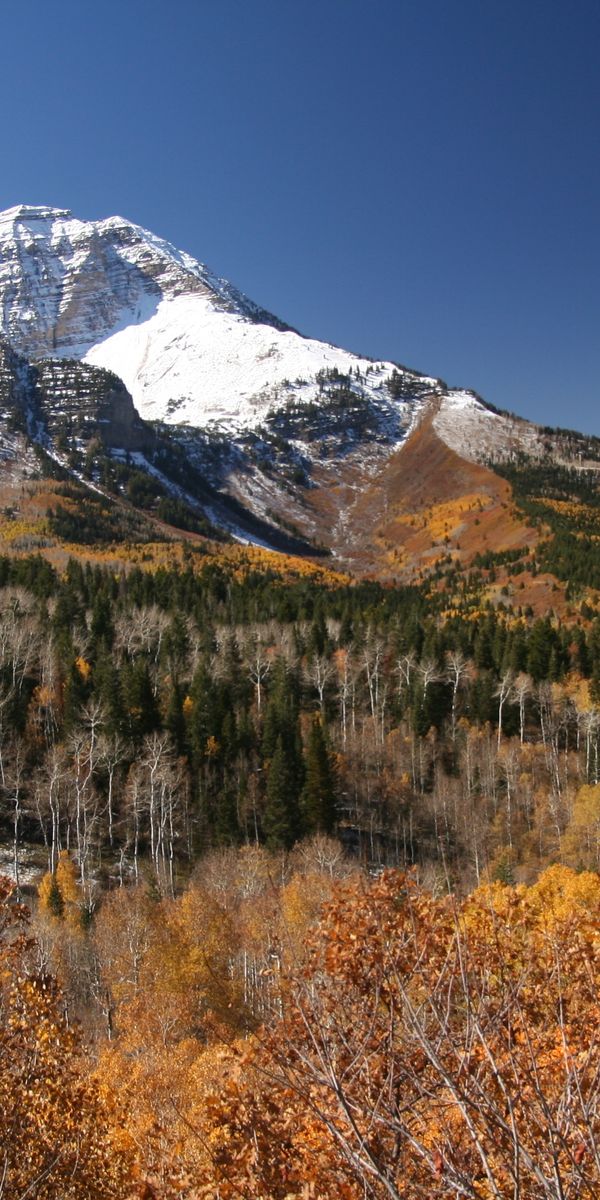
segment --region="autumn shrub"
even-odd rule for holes
[[[357,882],[339,892],[312,944],[309,965],[290,978],[283,994],[280,1020],[246,1048],[226,1087],[210,1104],[209,1136],[214,1168],[213,1187],[224,1200],[240,1194],[250,1197],[381,1198],[468,1197],[474,1200],[593,1200],[600,1192],[600,878],[559,867],[548,869],[532,888],[486,885],[464,901],[433,897],[408,877],[392,871],[368,886]]]
[[[123,1139],[118,1132],[119,1119],[107,1092],[100,1093],[88,1078],[76,1032],[67,1025],[57,989],[52,979],[35,972],[35,946],[30,936],[26,909],[11,902],[11,882],[0,878],[0,1193],[4,1200],[23,1200],[30,1196],[40,1200],[121,1200],[129,1194],[128,1157]]]

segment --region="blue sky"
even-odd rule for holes
[[[192,253],[298,329],[366,354],[393,359],[479,391],[486,399],[536,420],[600,433],[600,6],[596,0],[204,0],[97,0],[88,6],[79,0],[32,1],[3,7],[0,97],[4,117],[0,209],[21,202],[65,206],[84,218],[123,214]]]

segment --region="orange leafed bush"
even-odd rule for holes
[[[32,1195],[38,1200],[119,1200],[129,1195],[127,1154],[116,1145],[114,1131],[119,1120],[107,1093],[103,1097],[86,1076],[76,1036],[67,1025],[56,987],[51,979],[36,973],[34,946],[29,936],[26,910],[10,902],[11,883],[0,878],[0,1193],[4,1200],[21,1200]]]
[[[239,1074],[210,1106],[219,1195],[258,1197],[388,1197],[415,1200],[424,1196],[532,1200],[593,1200],[600,1192],[600,878],[553,867],[532,887],[484,886],[463,902],[431,896],[405,876],[390,872],[369,887],[357,883],[337,896],[313,945],[309,966],[292,977],[284,993],[281,1021],[256,1041]]]

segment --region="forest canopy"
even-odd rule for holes
[[[600,1186],[599,1059],[600,885],[599,875],[554,866],[530,886],[485,883],[468,896],[435,895],[410,874],[392,870],[370,879],[321,838],[287,864],[264,851],[231,852],[203,863],[203,871],[178,898],[160,900],[141,887],[118,890],[106,899],[87,932],[42,900],[34,940],[24,914],[2,890],[0,1085],[5,1197],[128,1196],[277,1200],[446,1197],[593,1200]],[[70,1026],[78,1005],[86,1021],[87,1061]],[[39,967],[48,956],[58,965],[63,991]]]

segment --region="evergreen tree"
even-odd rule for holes
[[[220,790],[213,807],[213,822],[215,841],[220,845],[236,845],[240,839],[236,792],[234,787],[225,787]]]
[[[573,664],[575,669],[585,678],[589,678],[591,673],[592,665],[591,657],[588,648],[584,631],[581,629],[576,629],[573,634]]]
[[[352,643],[354,630],[351,609],[347,603],[343,610],[338,638],[339,646],[347,646]]]
[[[65,730],[71,730],[80,719],[81,713],[90,695],[91,685],[88,670],[88,664],[81,659],[77,659],[70,665],[64,689],[64,702],[63,717]]]
[[[194,764],[198,766],[203,760],[208,740],[211,736],[216,737],[219,731],[218,699],[216,683],[202,662],[195,671],[190,688],[190,696],[191,706],[187,716],[188,736]]]
[[[311,656],[324,654],[328,643],[328,636],[322,609],[320,605],[312,622],[308,642],[308,652]]]
[[[182,688],[175,682],[170,691],[165,719],[165,725],[172,737],[178,753],[182,756],[186,751],[187,731],[183,708],[184,698]]]
[[[475,720],[481,724],[488,722],[495,723],[497,716],[497,702],[495,698],[495,681],[492,673],[486,671],[479,674],[471,686],[469,709]]]
[[[62,918],[64,911],[64,902],[60,888],[55,875],[57,874],[53,873],[47,889],[46,900],[46,906],[48,911],[55,917]]]
[[[503,670],[511,670],[516,674],[527,671],[527,637],[525,629],[523,625],[519,624],[513,632],[507,644],[508,653],[505,657],[505,663],[503,663]]]
[[[265,713],[262,742],[262,754],[265,759],[270,759],[274,753],[278,738],[281,737],[288,746],[295,745],[298,754],[301,758],[301,744],[298,725],[299,707],[299,687],[296,675],[288,669],[287,663],[282,657],[276,661],[271,680],[271,690]]]
[[[114,640],[114,632],[110,600],[106,592],[102,590],[96,595],[93,606],[90,632],[92,640],[94,658],[98,653],[100,649],[110,649]]]
[[[494,664],[493,645],[493,637],[494,633],[493,624],[488,618],[485,622],[480,624],[476,636],[474,646],[474,660],[476,665],[479,669],[486,670],[493,668]]]
[[[140,657],[132,664],[127,664],[123,670],[123,695],[129,734],[135,742],[139,742],[147,734],[159,729],[161,724],[160,714],[146,661]]]
[[[306,777],[301,796],[300,805],[305,833],[323,832],[329,834],[333,831],[336,820],[336,799],[335,772],[321,721],[316,716],[311,726],[306,754]]]
[[[102,704],[104,713],[104,730],[109,735],[128,731],[121,687],[121,673],[113,658],[107,649],[102,649],[97,659],[93,674],[95,695]]]
[[[189,639],[185,621],[180,613],[176,612],[166,633],[164,643],[164,653],[172,674],[177,675],[185,666],[189,652]]]
[[[527,671],[536,683],[548,678],[549,674],[552,651],[555,647],[555,636],[550,622],[548,618],[535,620],[529,639],[527,662]]]
[[[300,824],[297,798],[299,790],[299,780],[295,777],[293,767],[290,762],[290,756],[284,744],[283,738],[279,735],[269,768],[266,793],[266,802],[263,817],[263,828],[269,849],[290,849],[300,833]]]

